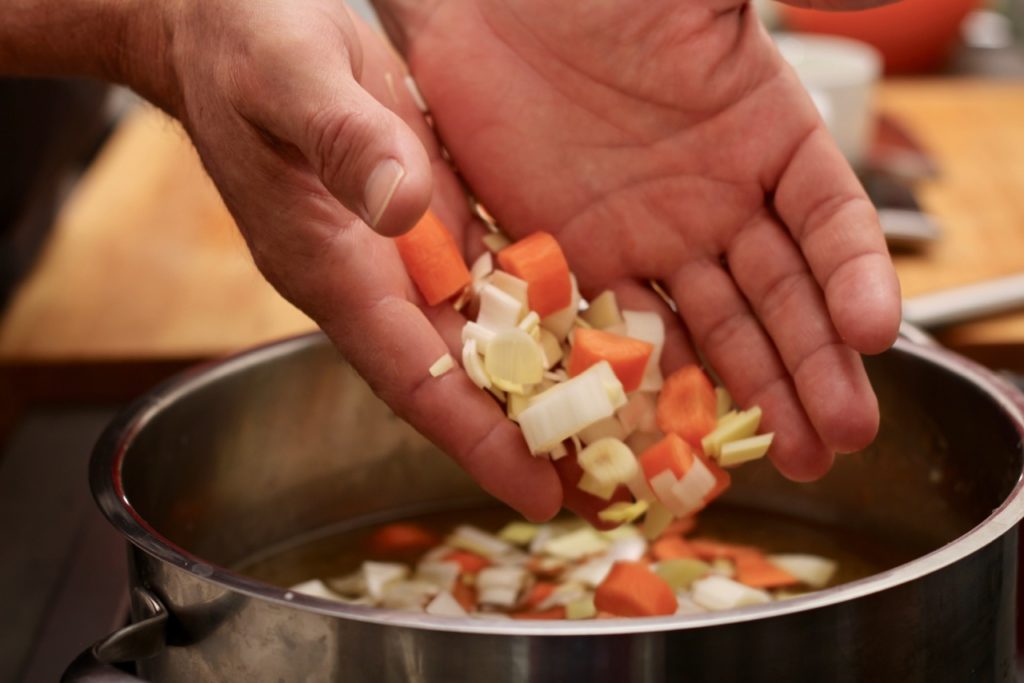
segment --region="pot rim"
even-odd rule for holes
[[[90,485],[96,502],[111,524],[137,548],[199,579],[256,599],[334,617],[388,626],[473,634],[520,636],[606,636],[704,628],[777,617],[817,609],[862,598],[913,581],[963,559],[1004,535],[1024,517],[1024,480],[1020,474],[1008,497],[985,520],[963,535],[940,548],[904,564],[869,577],[780,602],[696,615],[590,621],[538,621],[443,617],[341,603],[273,586],[209,563],[162,536],[137,513],[124,492],[120,478],[122,463],[135,437],[165,408],[201,387],[245,368],[326,341],[322,333],[316,332],[257,347],[220,361],[200,365],[161,385],[122,411],[99,438],[90,463]],[[899,339],[893,349],[928,360],[969,381],[989,395],[1013,423],[1024,445],[1024,399],[992,372],[944,348],[923,346]]]

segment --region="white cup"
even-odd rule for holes
[[[873,90],[881,74],[882,57],[875,48],[863,42],[832,36],[805,34],[777,34],[774,39],[782,55],[793,68],[809,93],[840,150],[854,168],[860,167],[868,154],[874,133]]]

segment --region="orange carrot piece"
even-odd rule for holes
[[[650,343],[596,329],[580,328],[574,331],[573,343],[568,362],[568,374],[572,377],[580,374],[593,365],[603,360],[608,361],[623,386],[624,391],[629,392],[636,390],[641,385],[648,360],[654,348]]]
[[[669,433],[662,439],[645,450],[639,457],[639,462],[646,478],[650,480],[666,469],[671,471],[680,480],[689,470],[692,465],[694,457],[694,451],[688,443],[675,434]]]
[[[566,619],[566,608],[563,606],[555,606],[542,611],[521,611],[508,613],[512,619],[526,620],[555,620]]]
[[[407,272],[429,305],[435,305],[457,294],[470,284],[471,276],[460,251],[452,235],[429,209],[416,225],[408,232],[394,239]]]
[[[772,563],[762,555],[752,553],[736,557],[735,561],[736,581],[755,588],[764,588],[769,589],[797,585],[800,581]]]
[[[561,310],[570,305],[572,298],[572,287],[569,271],[569,267],[561,248],[553,236],[545,232],[536,232],[498,252],[497,257],[499,266],[508,273],[527,282],[528,286],[527,295],[530,309],[536,312],[542,318]]]
[[[761,555],[760,551],[753,547],[727,543],[705,538],[695,538],[688,541],[691,548],[700,559],[711,560],[724,558],[736,561],[740,557],[754,555]]]
[[[696,558],[697,554],[686,540],[679,536],[662,536],[653,543],[650,550],[653,557],[659,561],[684,558]]]
[[[477,596],[475,588],[467,584],[460,579],[455,582],[452,593],[454,598],[466,611],[471,613],[476,611],[476,606]]]
[[[695,456],[699,458],[715,478],[716,482],[714,488],[704,497],[704,502],[708,503],[722,494],[731,484],[731,475],[699,450],[695,452]]]
[[[375,530],[368,539],[368,548],[374,557],[401,557],[423,552],[437,546],[441,540],[438,536],[420,525],[412,523],[393,523]]]
[[[716,427],[716,397],[713,385],[700,367],[696,365],[689,365],[681,368],[666,378],[657,400],[656,413],[656,423],[663,432],[676,434],[699,450],[701,439]]]
[[[523,606],[529,609],[533,609],[551,595],[558,584],[546,581],[539,581],[533,586],[523,602]]]
[[[491,564],[487,558],[464,550],[454,550],[453,552],[445,556],[443,561],[458,563],[461,568],[461,572],[465,574],[475,574]]]
[[[624,562],[620,561],[615,563],[608,575],[595,591],[594,604],[598,610],[621,616],[634,617],[670,615],[676,613],[677,605],[675,594],[669,584],[651,570],[645,562]]]

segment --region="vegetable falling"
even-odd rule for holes
[[[659,365],[666,332],[661,316],[648,311],[621,310],[614,292],[606,291],[584,303],[556,238],[542,231],[500,248],[495,257],[488,250],[468,269],[443,225],[430,213],[408,234],[396,239],[408,272],[428,303],[458,296],[456,305],[477,313],[462,329],[462,367],[472,381],[503,404],[508,417],[519,425],[532,455],[554,459],[574,455],[584,473],[576,485],[584,492],[611,502],[598,518],[611,523],[631,522],[646,515],[645,533],[654,538],[674,518],[685,518],[700,510],[728,488],[731,479],[724,469],[766,456],[773,434],[757,434],[762,415],[759,407],[735,408],[726,390],[715,386],[697,364],[680,367],[665,378]],[[455,360],[446,354],[429,369],[437,377],[450,369]],[[610,500],[620,487],[627,487],[633,500]]]

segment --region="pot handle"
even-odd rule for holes
[[[133,601],[146,616],[141,620],[124,627],[97,642],[82,653],[68,666],[61,678],[61,683],[124,683],[143,680],[112,665],[155,656],[167,645],[166,633],[168,613],[161,601],[149,589],[135,588],[133,592]]]

